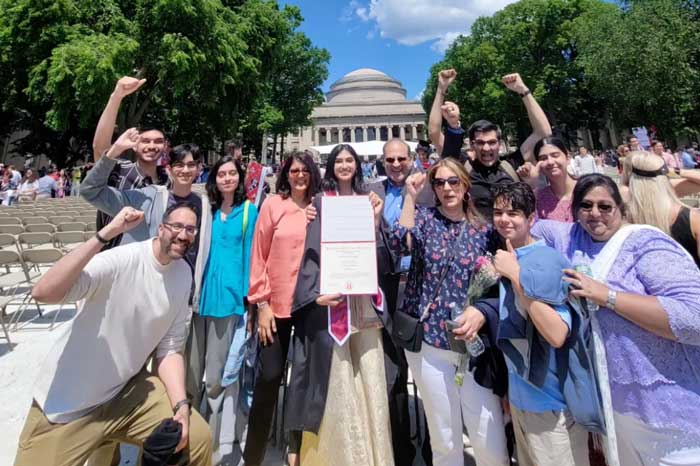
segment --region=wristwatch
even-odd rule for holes
[[[617,296],[617,292],[613,290],[609,289],[608,294],[606,305],[607,308],[611,310],[615,311]]]
[[[523,98],[531,94],[532,94],[531,90],[529,89],[522,93],[519,94],[521,98]]]
[[[99,232],[95,232],[95,238],[101,243],[105,245],[109,244],[110,240],[106,239],[99,234]]]

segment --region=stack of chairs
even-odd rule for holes
[[[40,317],[44,315],[42,306],[31,298],[30,290],[45,271],[63,256],[95,234],[96,209],[80,198],[69,197],[61,199],[45,199],[33,201],[24,201],[12,206],[0,206],[0,326],[2,331],[0,335],[10,342],[9,329],[16,330],[25,311],[34,304]],[[67,303],[63,303],[55,313],[49,329],[53,328],[63,307]],[[7,308],[12,303],[18,304],[18,308],[8,317]]]

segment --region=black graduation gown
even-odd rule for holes
[[[326,403],[334,342],[328,331],[328,307],[316,305],[316,299],[320,293],[320,250],[321,228],[321,198],[323,194],[318,194],[311,203],[317,209],[317,217],[307,227],[305,249],[299,271],[292,304],[292,320],[294,327],[294,337],[292,343],[292,370],[286,405],[284,430],[289,431],[306,431],[318,434]],[[379,314],[385,324],[386,312]]]

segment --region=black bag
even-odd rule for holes
[[[419,352],[421,348],[423,339],[424,331],[422,323],[419,318],[414,317],[400,310],[396,310],[393,319],[393,330],[392,334],[395,344],[407,351],[414,352]]]
[[[399,310],[395,311],[393,319],[393,327],[392,336],[396,345],[407,351],[414,352],[419,352],[423,341],[424,331],[421,319]],[[446,266],[443,267],[439,283],[435,290],[434,295],[426,307],[421,315],[425,314],[437,297],[443,281],[448,271],[452,264],[457,249],[457,245],[465,229],[464,223],[455,242],[455,247],[450,248],[450,254],[447,260]]]

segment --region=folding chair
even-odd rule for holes
[[[87,215],[82,215],[80,216],[76,216],[73,220],[73,221],[78,222],[82,222],[88,224],[96,221],[96,215],[86,216]]]
[[[29,291],[21,293],[16,292],[21,285],[26,285],[28,291],[31,287],[32,279],[37,278],[40,274],[38,273],[30,274],[17,250],[3,249],[0,252],[0,324],[3,328],[6,337],[9,343],[9,336],[7,332],[7,327],[11,326],[13,319],[16,326],[27,307],[27,301],[30,296]],[[4,318],[7,314],[7,306],[11,303],[20,299],[20,307],[18,311],[10,317],[9,322],[5,323]],[[41,308],[37,304],[38,316],[42,316]]]
[[[86,231],[87,227],[86,223],[78,222],[69,222],[63,223],[57,225],[58,231],[78,231],[82,232]]]
[[[25,232],[25,227],[20,224],[13,224],[11,225],[0,225],[0,233],[5,234],[18,235],[24,232]]]
[[[25,230],[27,232],[35,233],[36,232],[44,232],[53,233],[56,231],[56,227],[52,224],[47,223],[45,224],[30,224],[26,225]]]
[[[67,253],[71,251],[82,244],[86,241],[85,233],[77,231],[67,231],[65,232],[58,232],[54,233],[54,240],[57,247]]]
[[[23,220],[24,225],[39,224],[44,224],[48,223],[48,218],[43,216],[36,216],[34,217],[25,217]]]
[[[54,248],[44,248],[40,249],[26,249],[21,252],[21,257],[25,264],[28,271],[32,267],[38,270],[42,266],[49,267],[53,266],[56,262],[62,258],[64,254],[60,249]],[[66,303],[61,303],[55,314],[49,329],[53,329],[58,316]],[[29,298],[26,303],[27,305],[33,300],[39,309],[41,305],[33,299],[29,293]],[[32,279],[31,283],[32,287],[36,283],[36,279]],[[19,321],[19,318],[14,326],[16,327]]]
[[[21,219],[17,217],[0,217],[0,225],[21,225],[22,223]]]
[[[53,233],[43,232],[26,232],[18,235],[18,239],[19,249],[22,251],[32,249],[43,249],[54,248],[53,237]]]
[[[74,221],[74,216],[70,215],[72,216],[65,215],[65,212],[62,212],[63,215],[59,216],[53,216],[49,217],[49,222],[53,224],[53,225],[57,225],[61,223],[71,222]]]

